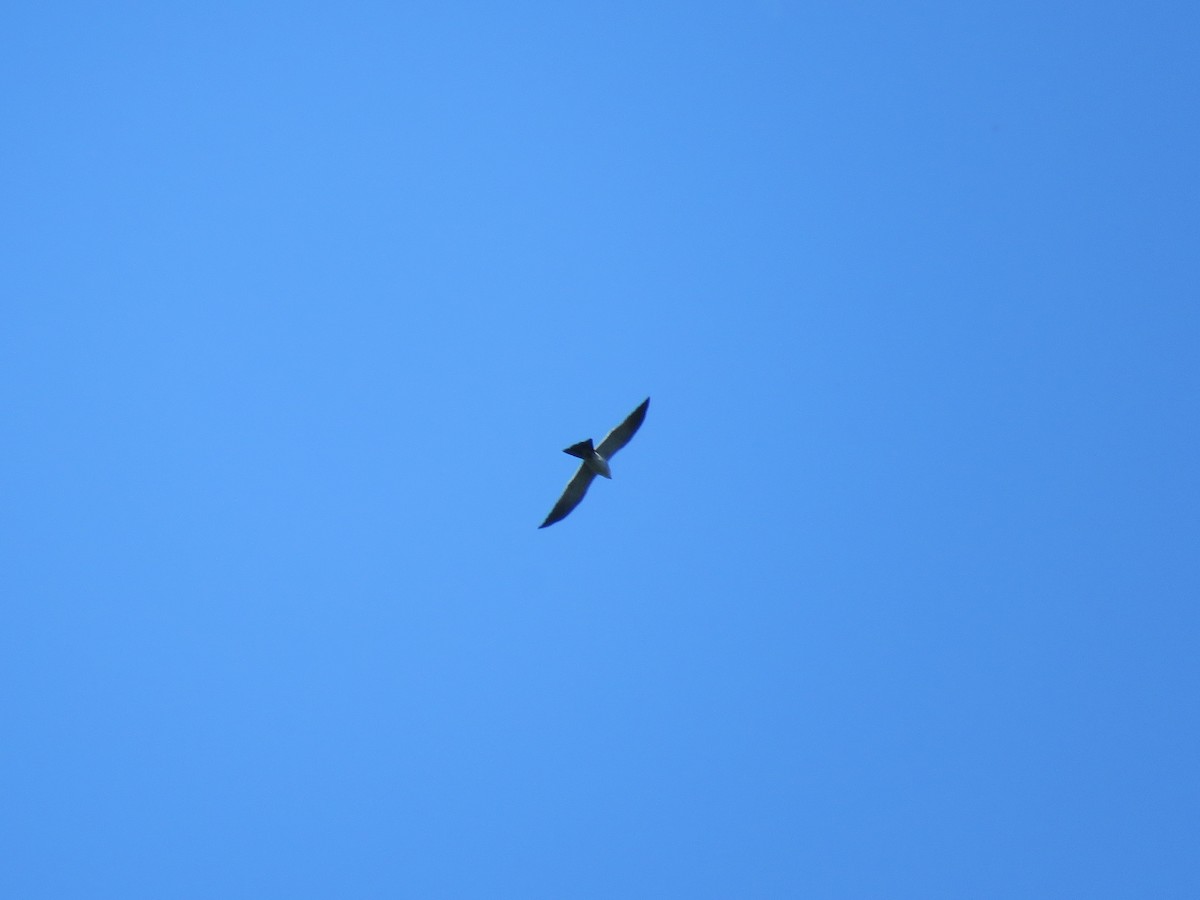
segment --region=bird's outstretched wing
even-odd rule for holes
[[[607,460],[628,443],[644,421],[650,400],[649,397],[619,425],[607,434],[596,448],[596,452]]]
[[[566,487],[563,493],[549,514],[539,528],[544,528],[557,522],[566,517],[582,500],[595,476],[591,469],[585,464],[581,464],[579,468]]]

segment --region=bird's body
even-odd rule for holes
[[[593,446],[592,440],[588,439],[566,448],[563,452],[583,460],[553,509],[539,528],[544,528],[566,517],[583,498],[594,477],[598,475],[608,479],[612,477],[609,459],[631,439],[643,422],[649,403],[649,397],[619,425],[607,434],[598,446]]]
[[[611,469],[607,460],[594,451],[593,454],[584,461],[587,466],[596,474],[611,480]]]

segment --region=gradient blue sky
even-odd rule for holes
[[[1200,482],[1200,54],[1196,3],[743,3],[9,4],[0,29],[0,460],[1,895],[16,898],[951,898],[1200,896]],[[575,465],[560,449],[605,432],[648,394],[654,399],[644,429],[570,519],[537,530]]]

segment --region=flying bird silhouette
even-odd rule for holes
[[[580,503],[596,474],[611,479],[611,471],[608,461],[618,451],[628,443],[644,421],[650,400],[649,397],[594,448],[591,438],[566,448],[563,452],[583,460],[578,470],[569,482],[560,498],[539,528],[544,528],[563,519]]]

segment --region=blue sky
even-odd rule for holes
[[[0,28],[0,385],[2,456],[0,894],[25,898],[1196,897],[1199,893],[1200,485],[1197,478],[1200,310],[1200,12],[1188,3],[751,3],[16,4]],[[537,530],[575,465],[561,448],[603,434],[649,394],[646,425],[568,520]]]

